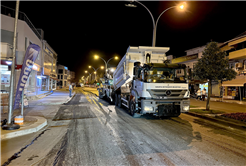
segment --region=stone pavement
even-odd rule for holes
[[[20,126],[20,128],[16,130],[2,130],[1,128],[1,140],[11,138],[28,134],[39,131],[42,128],[47,125],[47,120],[43,117],[38,116],[40,115],[35,115],[35,113],[31,113],[32,116],[24,116],[24,120],[24,124]],[[69,97],[69,91],[63,90],[57,90],[52,93],[49,94],[49,96],[47,96],[41,99],[29,100],[28,103],[30,107],[37,105],[61,105],[61,104],[69,102],[73,97],[75,94],[75,92],[72,93],[72,97]],[[5,113],[1,112],[1,121],[5,119],[7,119],[8,115],[9,114]],[[13,117],[19,115],[20,115],[20,109],[18,110],[14,110],[13,113]],[[24,111],[24,115],[25,115],[25,109]]]

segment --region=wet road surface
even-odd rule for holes
[[[112,165],[210,165],[246,165],[246,148],[245,131],[231,128],[226,128],[215,123],[194,117],[186,114],[182,114],[178,117],[174,118],[162,118],[162,119],[147,115],[136,118],[131,117],[125,109],[116,107],[88,92],[81,91],[67,104],[61,106],[50,121],[49,129],[27,150],[23,156],[38,155],[30,161],[22,157],[18,158],[11,163],[11,165],[26,164],[43,166],[50,165],[97,165],[101,166]],[[45,149],[45,153],[37,152]]]

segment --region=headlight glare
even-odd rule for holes
[[[153,107],[149,106],[145,106],[144,109],[146,111],[153,111]]]
[[[189,111],[189,106],[183,106],[183,111]]]

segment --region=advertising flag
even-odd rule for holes
[[[14,109],[15,109],[19,108],[21,99],[22,93],[23,92],[27,81],[30,73],[31,73],[33,65],[40,51],[41,50],[39,46],[34,44],[32,44],[27,48],[23,63],[22,68],[19,79],[17,86],[16,94],[15,98]]]

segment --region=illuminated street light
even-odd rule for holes
[[[152,14],[148,8],[140,2],[139,2],[135,0],[134,0],[129,4],[124,6],[131,7],[137,7],[136,5],[132,4],[132,2],[136,2],[138,3],[147,9],[151,16],[153,23],[153,34],[152,43],[152,47],[155,47],[156,43],[156,38],[157,24],[159,19],[162,15],[163,13],[170,9],[175,8],[179,9],[180,10],[184,10],[185,6],[186,8],[185,4],[187,3],[184,2],[179,5],[173,6],[168,8],[161,13],[158,18],[156,22],[155,24],[155,22]]]
[[[116,56],[111,58],[106,62],[104,59],[97,55],[95,55],[94,58],[97,59],[99,58],[103,60],[105,64],[105,75],[107,72],[107,64],[108,64],[110,60],[114,59],[117,60],[119,58]]]
[[[103,69],[104,67],[103,66],[99,67],[96,69],[92,66],[88,66],[89,68],[93,68],[95,72],[94,71],[95,77],[95,81],[96,79],[96,73],[99,68]]]

